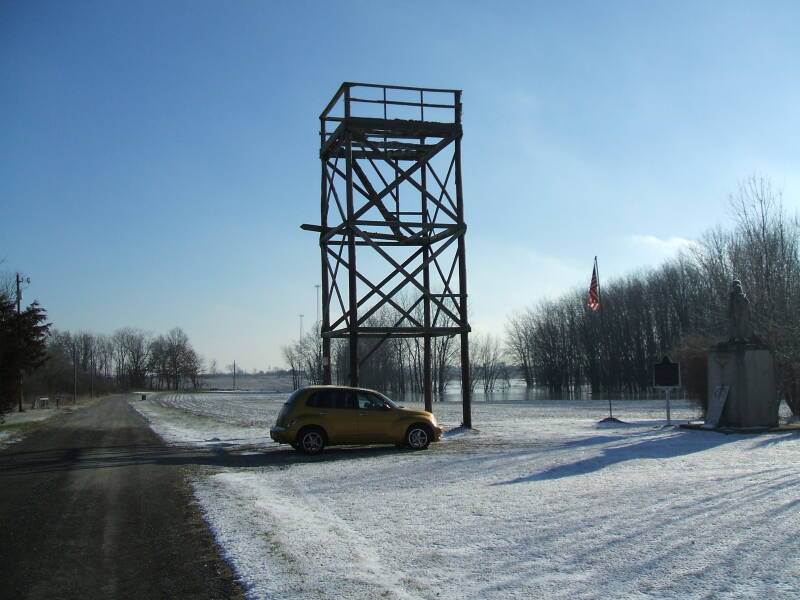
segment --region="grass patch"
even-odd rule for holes
[[[42,410],[29,410],[21,413],[17,412],[8,413],[3,416],[3,421],[0,425],[0,449],[20,440],[38,429],[50,419],[63,412],[63,409],[44,409]]]

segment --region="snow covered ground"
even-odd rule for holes
[[[66,409],[59,409],[51,408],[47,409],[27,410],[21,413],[19,412],[8,413],[3,416],[3,422],[0,426],[0,449],[5,448],[19,441],[24,438],[34,424],[48,419],[53,417]]]
[[[392,447],[330,448],[320,457],[303,458],[268,441],[268,430],[287,394],[185,394],[132,402],[151,422],[155,430],[174,443],[213,447],[221,452],[260,458],[241,467],[222,467],[204,471],[194,483],[196,495],[228,559],[254,599],[331,598],[401,598],[685,599],[800,598],[800,517],[799,434],[789,432],[760,435],[730,435],[665,426],[664,404],[658,401],[616,401],[613,413],[628,424],[613,426],[597,424],[607,413],[606,403],[586,401],[543,401],[520,403],[474,403],[472,421],[478,432],[453,431],[425,452],[400,451]],[[461,420],[461,404],[446,402],[433,407],[445,429],[456,428]],[[672,419],[685,421],[698,416],[694,406],[673,401]]]

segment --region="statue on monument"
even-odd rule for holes
[[[743,342],[754,341],[754,332],[751,324],[750,309],[750,303],[744,292],[740,281],[736,278],[732,283],[728,305],[728,325],[730,342]]]
[[[705,428],[772,428],[778,425],[778,400],[776,371],[772,351],[755,336],[753,325],[755,318],[751,313],[751,305],[742,288],[741,281],[737,279],[732,281],[728,299],[728,341],[716,345],[708,355],[708,394],[709,406]]]

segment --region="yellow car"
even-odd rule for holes
[[[426,449],[430,442],[439,440],[442,430],[433,414],[422,410],[404,408],[379,392],[367,389],[338,386],[312,386],[297,390],[291,395],[280,411],[275,426],[270,429],[270,438],[279,443],[288,443],[300,452],[311,455],[320,453],[326,445],[391,443],[417,449]]]

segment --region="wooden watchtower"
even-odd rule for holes
[[[359,385],[359,367],[389,337],[418,337],[423,339],[423,385],[426,410],[432,410],[431,338],[460,335],[464,426],[471,427],[466,270],[465,259],[465,231],[461,171],[461,91],[344,82],[320,115],[321,224],[301,226],[319,233],[322,269],[322,329],[323,381],[331,383],[331,338],[348,338],[350,385]],[[373,338],[370,351],[359,357],[359,338]],[[376,326],[374,317],[380,314],[383,322]]]

